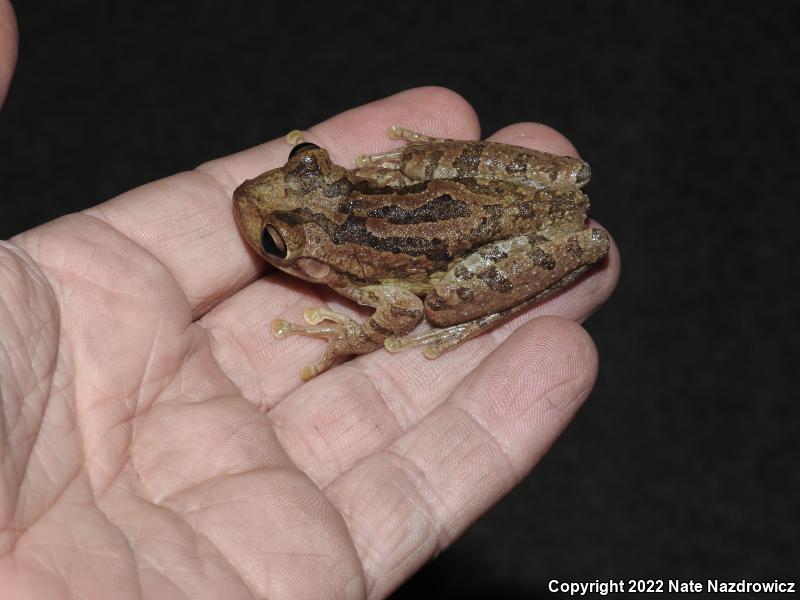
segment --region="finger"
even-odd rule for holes
[[[556,130],[544,124],[533,122],[520,122],[503,128],[491,135],[488,140],[517,146],[528,147],[557,155],[579,157],[578,152],[570,141]]]
[[[325,491],[327,496],[343,515],[363,565],[370,597],[382,597],[459,536],[468,526],[526,475],[562,431],[591,389],[597,373],[596,349],[587,334],[577,325],[564,319],[540,318],[525,325],[483,361],[444,403],[389,447],[368,458],[334,481]]]
[[[184,291],[195,316],[203,314],[211,306],[228,297],[253,280],[264,267],[263,261],[250,251],[236,227],[231,208],[231,192],[243,180],[285,163],[290,146],[281,139],[202,165],[192,172],[182,173],[138,188],[85,212],[102,219],[153,254],[169,271]],[[471,107],[457,94],[441,88],[417,88],[343,113],[310,129],[307,134],[309,140],[327,148],[335,160],[351,165],[358,153],[387,147],[393,143],[386,135],[389,125],[400,122],[429,131],[435,135],[475,137],[478,133],[477,121]]]
[[[420,352],[412,350],[399,354],[389,354],[381,350],[353,359],[305,384],[297,374],[303,365],[315,361],[322,351],[323,342],[301,337],[276,340],[268,331],[269,323],[278,317],[301,322],[303,307],[320,305],[322,288],[294,282],[282,275],[272,275],[250,286],[209,313],[203,323],[211,326],[219,343],[215,344],[217,355],[247,397],[264,409],[275,407],[270,416],[278,424],[282,442],[294,461],[320,485],[324,485],[363,458],[386,447],[441,403],[461,380],[478,365],[483,358],[525,321],[540,315],[556,315],[577,321],[583,320],[600,306],[612,292],[619,272],[619,256],[613,242],[609,258],[567,291],[495,330],[484,334],[435,360],[425,359]],[[522,143],[564,154],[574,153],[574,149],[565,138],[550,128],[535,124],[521,124],[504,129],[491,139],[511,143]]]
[[[12,6],[8,0],[0,0],[0,107],[3,105],[14,73],[17,58],[18,34],[16,19]]]

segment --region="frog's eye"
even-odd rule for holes
[[[276,229],[270,225],[266,225],[262,231],[261,238],[261,244],[262,248],[266,254],[277,257],[282,259],[286,257],[287,253],[286,245],[283,239]]]
[[[289,156],[290,158],[294,156],[300,152],[307,150],[319,149],[319,146],[312,143],[304,142],[306,143],[301,143],[294,146],[290,152]]]

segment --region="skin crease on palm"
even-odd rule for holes
[[[591,390],[597,371],[596,347],[578,324],[609,297],[619,272],[619,257],[613,245],[607,261],[563,294],[433,362],[412,351],[395,356],[381,351],[346,361],[305,385],[297,375],[301,366],[317,357],[321,342],[304,338],[279,341],[268,332],[274,317],[299,317],[302,306],[339,302],[332,293],[266,269],[238,233],[231,210],[231,192],[239,182],[284,162],[289,148],[282,138],[136,189],[82,213],[67,215],[0,244],[0,598],[383,598],[452,541],[527,474],[563,430]],[[441,88],[417,88],[353,109],[305,131],[308,140],[328,149],[336,163],[351,167],[356,154],[390,149],[385,130],[395,122],[440,137],[479,138],[476,114],[459,95]],[[546,126],[522,122],[495,133],[489,139],[574,155],[570,142]],[[16,40],[12,9],[3,1],[0,76],[3,96],[13,70]]]

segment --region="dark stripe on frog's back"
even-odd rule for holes
[[[453,198],[450,194],[443,193],[414,208],[407,208],[398,204],[387,204],[373,208],[367,211],[366,216],[373,218],[382,219],[390,223],[404,225],[445,221],[468,216],[470,211],[466,203],[462,200]],[[340,204],[340,212],[351,213],[354,207],[351,203]]]
[[[337,212],[347,215],[382,218],[401,224],[410,224],[426,221],[430,222],[463,216],[467,209],[465,202],[459,199],[454,199],[449,193],[449,186],[437,180],[429,182],[424,181],[401,187],[371,187],[366,181],[353,185],[351,193],[343,197],[336,207]]]
[[[486,180],[483,184],[473,178],[446,180],[436,179],[403,187],[370,188],[368,194],[357,188],[336,206],[337,212],[349,215],[386,218],[391,215],[395,217],[389,221],[401,224],[409,224],[424,221],[430,222],[447,220],[468,215],[469,206],[479,206],[485,203],[496,203],[496,194],[513,195],[519,186],[503,182]],[[405,221],[397,217],[397,213],[417,214],[417,218]],[[516,195],[524,195],[528,191],[524,189],[517,192]],[[424,213],[430,217],[421,218]]]
[[[344,217],[351,216],[365,218],[366,228],[379,237],[416,237],[437,238],[445,240],[452,254],[456,254],[469,247],[490,241],[541,229],[553,221],[571,221],[577,226],[583,223],[587,205],[585,196],[575,188],[560,190],[537,189],[496,180],[466,178],[451,181],[443,180],[431,180],[424,191],[383,197],[356,196],[338,204],[336,210]]]
[[[350,216],[343,223],[331,231],[331,240],[335,244],[355,243],[362,247],[370,248],[382,253],[407,254],[411,256],[426,256],[439,270],[449,262],[450,257],[445,241],[439,238],[433,237],[394,236],[381,237],[373,233],[367,225],[367,218]]]
[[[398,188],[389,186],[378,186],[368,181],[354,181],[348,177],[343,177],[333,182],[321,186],[321,191],[324,196],[328,198],[346,197],[354,195],[373,196],[379,196],[392,194],[397,195],[403,195],[416,194],[426,191],[428,181],[421,181],[412,185]]]
[[[402,196],[422,193],[427,189],[428,181],[420,181],[410,185],[401,187],[394,187],[386,185],[382,186],[378,186],[373,182],[366,180],[344,178],[348,183],[337,184],[343,188],[348,185],[347,190],[348,194],[355,194],[367,196],[377,196],[381,195],[394,194]]]

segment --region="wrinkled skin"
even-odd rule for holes
[[[304,385],[295,373],[320,351],[316,340],[275,341],[267,329],[272,319],[335,298],[327,292],[272,271],[260,279],[263,263],[251,253],[237,231],[229,205],[235,184],[285,160],[285,141],[277,140],[134,190],[83,213],[66,216],[0,244],[0,597],[25,598],[376,598],[384,597],[456,537],[530,470],[570,420],[593,386],[597,365],[595,346],[578,324],[610,295],[618,274],[618,256],[613,246],[607,263],[565,293],[434,363],[416,353],[390,356],[380,351],[342,364]],[[385,128],[397,121],[444,137],[475,138],[479,133],[475,113],[457,94],[439,88],[414,89],[350,111],[306,131],[308,137],[343,162],[361,152],[386,149]],[[567,154],[575,151],[563,137],[541,125],[518,123],[490,138]],[[2,54],[7,57],[15,41],[5,27]]]

